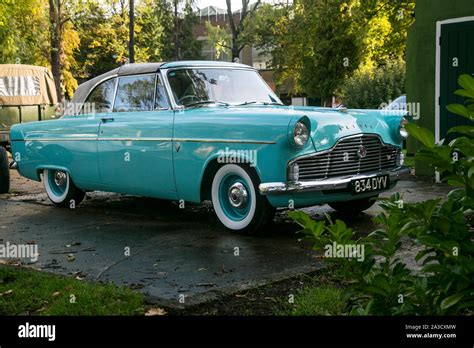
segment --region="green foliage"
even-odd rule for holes
[[[47,46],[49,31],[49,27],[47,13],[47,0],[0,0],[0,44],[2,48],[0,51],[0,64],[12,64],[16,63],[45,65],[48,58]]]
[[[434,144],[434,135],[430,130],[419,127],[413,124],[408,124],[407,129],[408,133],[424,145],[417,153],[416,159],[425,162],[440,173],[443,178],[448,184],[455,185],[464,185],[469,197],[474,197],[474,126],[470,125],[454,127],[447,133],[457,133],[459,136],[447,144],[443,141],[438,144]],[[459,77],[459,83],[462,88],[456,91],[457,95],[466,96],[465,105],[459,104],[451,104],[447,106],[448,111],[474,121],[474,99],[470,96],[474,96],[474,78],[466,74]]]
[[[405,94],[405,66],[403,62],[395,61],[384,66],[364,71],[359,71],[353,76],[346,81],[340,89],[338,93],[344,105],[350,108],[363,108],[376,109],[381,107],[381,105],[395,99],[401,95]]]
[[[346,78],[352,74],[359,66],[361,58],[361,50],[360,35],[353,25],[352,8],[356,1],[348,1],[341,4],[341,0],[313,1],[301,0],[301,11],[297,12],[299,30],[306,39],[304,43],[305,53],[302,58],[302,67],[300,77],[300,82],[307,95],[317,97],[324,101],[330,100],[335,90],[341,86]]]
[[[293,93],[306,93],[310,96],[328,98],[344,87],[348,79],[357,71],[356,81],[351,84],[361,85],[363,78],[367,79],[368,90],[361,87],[357,90],[357,105],[369,105],[373,108],[402,94],[404,90],[404,67],[399,62],[404,60],[407,30],[413,22],[414,0],[389,1],[375,0],[351,1],[314,0],[296,0],[290,4],[274,7],[262,5],[255,15],[249,30],[252,35],[252,43],[272,56],[271,65],[274,69],[277,84],[281,85],[287,81],[293,81]],[[381,91],[375,91],[373,79],[387,70],[394,70],[392,81],[388,78],[380,81],[377,87]]]
[[[467,210],[474,208],[472,200],[467,200],[463,190],[456,190],[450,194],[447,201],[441,204],[439,200],[430,200],[418,203],[404,204],[399,194],[394,194],[389,199],[381,200],[383,212],[374,218],[379,228],[356,242],[365,246],[365,259],[361,262],[354,259],[340,258],[325,259],[333,264],[338,265],[336,277],[341,277],[344,287],[344,296],[350,299],[344,311],[356,315],[366,315],[370,314],[385,315],[415,314],[420,315],[462,314],[474,307],[474,247],[472,242],[473,234],[465,214]],[[327,223],[323,221],[316,222],[302,212],[292,212],[288,215],[302,227],[307,240],[314,242],[314,250],[320,250],[327,244],[337,243],[341,244],[354,243],[354,232],[341,221]],[[411,272],[400,257],[403,239],[419,250],[413,261],[422,261],[422,269],[415,273]]]
[[[414,20],[415,0],[382,1],[380,0],[364,0],[360,2],[357,24],[363,28],[363,59],[360,71],[370,70],[380,66],[387,65],[388,62],[404,60],[407,35],[407,30],[412,24]]]
[[[127,62],[128,56],[129,24],[128,1],[116,0],[61,0],[62,15],[61,74],[66,94],[71,96],[77,86],[77,81],[91,78]],[[144,0],[136,1],[135,14],[135,30],[136,34],[135,57],[136,62],[173,60],[178,59],[201,59],[201,45],[192,32],[198,20],[193,10],[194,0]],[[49,66],[51,48],[50,37],[50,26],[47,0],[0,0],[0,44],[2,48],[0,55],[0,63],[19,63]],[[173,9],[176,2],[179,12],[176,17]]]
[[[201,42],[197,40],[193,33],[193,28],[199,21],[193,10],[194,0],[156,0],[156,6],[157,15],[161,18],[160,25],[164,30],[162,40],[162,45],[161,60],[201,59]],[[176,8],[183,13],[182,17],[179,13],[174,13]],[[145,47],[148,43],[143,42]]]
[[[404,203],[398,192],[387,199],[380,200],[380,205],[383,210],[374,220],[379,228],[356,242],[365,245],[365,257],[362,262],[336,257],[330,261],[339,265],[339,273],[346,285],[345,293],[349,300],[347,312],[360,315],[375,314],[393,315],[404,314],[429,315],[465,314],[474,309],[474,231],[471,220],[474,210],[473,180],[474,174],[474,147],[471,126],[458,127],[450,131],[463,134],[448,144],[435,144],[433,134],[427,130],[409,123],[406,130],[423,144],[416,156],[417,160],[425,161],[440,172],[443,180],[450,184],[461,186],[451,191],[445,201],[431,200],[415,203]],[[318,250],[330,243],[350,243],[354,236],[353,231],[340,222],[314,221],[302,212],[292,212],[288,215],[303,228],[303,232]],[[458,79],[462,88],[456,94],[467,96],[466,105],[449,105],[449,110],[469,119],[473,117],[472,110],[474,90],[474,79],[468,75],[463,75]],[[413,261],[421,262],[422,268],[416,273],[410,271],[400,256],[404,239],[408,242],[410,247],[418,251]]]

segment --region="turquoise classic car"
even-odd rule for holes
[[[230,230],[256,232],[273,218],[276,208],[294,208],[325,204],[345,213],[354,214],[370,207],[379,193],[392,188],[401,176],[410,173],[403,165],[402,142],[406,137],[404,112],[391,112],[385,115],[383,110],[356,110],[284,106],[254,68],[242,64],[202,61],[176,62],[125,65],[82,84],[75,93],[70,114],[56,120],[14,125],[11,130],[12,149],[18,172],[27,178],[43,182],[49,199],[58,206],[74,207],[83,199],[85,192],[97,190],[188,202],[211,200],[218,219]]]

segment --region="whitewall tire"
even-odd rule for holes
[[[49,199],[56,205],[66,207],[71,207],[79,204],[83,199],[85,194],[74,185],[68,172],[57,170],[43,170],[43,181],[45,189]]]
[[[265,197],[260,195],[258,189],[259,180],[255,172],[248,168],[243,166],[232,164],[228,164],[219,168],[215,174],[212,182],[211,193],[212,201],[215,212],[221,223],[227,228],[231,230],[252,233],[260,232],[260,229],[272,219],[275,211],[268,203]]]

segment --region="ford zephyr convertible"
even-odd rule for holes
[[[386,113],[382,110],[355,110],[309,107],[289,107],[284,105],[253,68],[242,64],[198,61],[124,65],[80,85],[73,98],[74,111],[60,119],[16,125],[11,130],[13,155],[18,172],[27,178],[43,182],[48,196],[55,205],[68,207],[80,203],[86,192],[96,190],[191,202],[211,200],[217,217],[230,230],[254,232],[272,219],[276,208],[295,208],[326,204],[341,212],[354,214],[369,208],[374,202],[373,198],[394,186],[399,178],[410,171],[403,166],[402,143],[406,136],[404,111]]]

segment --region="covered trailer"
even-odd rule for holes
[[[58,101],[53,77],[49,69],[44,67],[18,64],[0,64],[0,193],[5,193],[9,191],[9,164],[7,152],[11,150],[9,135],[10,128],[13,124],[50,119],[55,117],[56,110]]]

